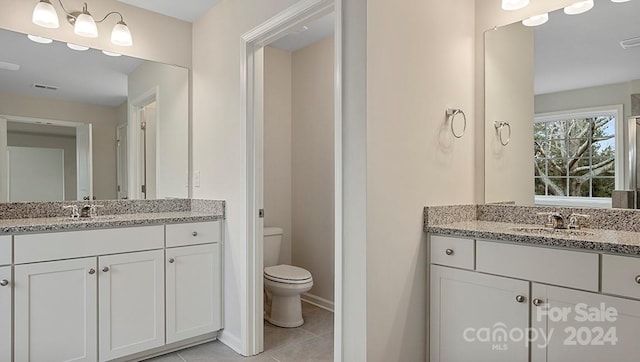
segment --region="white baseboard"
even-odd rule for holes
[[[243,355],[241,339],[238,337],[224,330],[222,330],[218,335],[218,340],[239,354]]]
[[[314,295],[309,293],[303,293],[301,296],[301,300],[331,312],[334,312],[334,302]]]

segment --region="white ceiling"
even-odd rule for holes
[[[117,1],[155,12],[189,22],[193,22],[221,0],[117,0]]]
[[[640,1],[631,1],[623,3],[614,3],[609,0],[596,0],[594,8],[586,13],[578,15],[565,15],[561,9],[549,14],[549,22],[535,28],[535,94],[542,94],[609,84],[620,83],[640,78],[640,47],[624,49],[619,45],[619,41],[640,36],[640,23],[637,18],[640,13]]]
[[[81,52],[69,49],[65,43],[55,42],[48,44],[39,44],[30,40],[23,34],[0,29],[0,62],[6,62],[20,65],[19,71],[0,70],[0,91],[30,96],[49,97],[56,99],[111,106],[119,106],[127,99],[127,75],[145,61],[143,60],[124,56],[118,57],[109,57],[94,49]],[[59,87],[55,91],[33,88],[34,83]]]
[[[294,30],[284,37],[270,44],[270,46],[286,51],[293,52],[306,47],[314,43],[334,34],[335,20],[335,13],[331,13],[311,21],[303,27]]]

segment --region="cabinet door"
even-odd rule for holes
[[[37,263],[15,266],[15,281],[14,285],[15,301],[15,361],[41,361],[46,362],[69,361],[95,361],[97,357],[97,298],[96,293],[97,287],[96,258],[85,258],[62,261]]]
[[[166,270],[167,343],[171,343],[218,330],[221,326],[221,307],[220,250],[219,244],[209,244],[205,245],[167,249],[166,254],[167,261]]]
[[[107,256],[98,258],[99,274],[99,358],[101,362],[162,346],[165,338],[164,331],[164,250],[142,252]]]
[[[11,269],[10,265],[5,267],[0,267],[0,346],[0,361],[11,361],[12,353],[12,331],[11,327],[12,309],[12,286]]]
[[[528,344],[522,335],[529,325],[529,283],[524,281],[431,265],[430,304],[430,345],[431,361],[461,362],[466,361],[516,362],[528,360]]]
[[[640,361],[640,344],[637,339],[640,334],[640,301],[638,301],[557,287],[542,285],[533,283],[532,297],[538,306],[532,304],[532,328],[538,336],[551,336],[547,344],[542,337],[532,342],[532,361],[536,362],[551,361],[558,362],[571,361],[592,362],[610,361],[623,362]]]

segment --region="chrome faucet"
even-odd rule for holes
[[[69,216],[73,219],[76,219],[80,217],[79,209],[77,205],[66,205],[68,206],[63,206],[64,209],[71,209],[71,216]]]
[[[581,227],[580,223],[578,222],[579,218],[587,219],[590,218],[590,215],[573,213],[569,216],[569,222],[567,226],[568,229],[580,229]]]
[[[93,217],[97,216],[97,208],[103,207],[103,205],[90,204],[86,204],[82,209],[80,213],[80,217]]]
[[[544,226],[549,227],[556,229],[563,229],[567,228],[566,224],[566,220],[563,215],[558,212],[541,212],[536,215],[547,216],[547,222]]]

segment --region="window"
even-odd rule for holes
[[[619,129],[622,122],[618,122],[620,111],[617,106],[597,109],[580,110],[541,115],[536,115],[534,126],[534,163],[536,204],[544,204],[578,206],[610,206],[612,191],[620,186],[622,179],[622,137]]]

